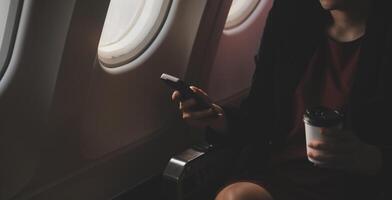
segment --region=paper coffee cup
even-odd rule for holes
[[[343,114],[339,111],[320,106],[316,107],[310,108],[305,111],[304,118],[305,127],[306,145],[307,153],[315,151],[308,147],[308,144],[313,141],[321,141],[325,140],[325,132],[330,130],[337,129],[341,129],[343,125]],[[312,159],[308,157],[308,160],[314,164],[325,165],[325,164]]]

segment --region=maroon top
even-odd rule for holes
[[[339,42],[328,37],[326,40],[318,49],[310,61],[305,73],[295,92],[293,102],[293,123],[292,128],[287,139],[289,145],[284,149],[278,152],[273,152],[272,159],[272,163],[279,163],[295,159],[301,159],[306,158],[305,132],[303,118],[304,111],[307,107],[320,105],[334,109],[344,109],[346,103],[350,92],[351,85],[358,63],[361,43],[362,39],[360,38],[354,41],[348,42]]]

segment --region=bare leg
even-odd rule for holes
[[[221,191],[220,191],[215,200],[273,200],[273,199],[270,193],[262,187],[256,184],[249,182],[238,182],[230,185],[226,187]]]

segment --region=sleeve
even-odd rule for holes
[[[392,148],[390,147],[380,147],[382,153],[383,165],[380,173],[379,174],[379,178],[381,182],[381,186],[384,192],[385,197],[389,197],[384,199],[392,199],[392,194],[391,190],[390,181],[392,177],[391,168],[392,170],[392,165],[391,161],[392,161],[391,157],[392,153]]]
[[[392,74],[392,63],[391,56],[388,55],[384,61],[379,83],[379,95],[375,98],[368,100],[357,105],[352,114],[353,121],[355,125],[355,130],[362,141],[368,144],[376,146],[381,150],[382,156],[382,168],[378,176],[380,182],[380,186],[383,190],[386,197],[385,199],[392,199],[392,188],[390,182],[392,179],[392,143],[390,137],[391,132],[390,125],[391,121],[392,105],[391,91],[392,79],[390,78]],[[390,47],[392,47],[392,43],[388,43]]]
[[[392,179],[392,146],[389,134],[391,134],[390,129],[390,114],[392,110],[390,105],[391,99],[387,99],[389,100],[385,100],[384,104],[380,103],[380,105],[384,105],[384,108],[371,117],[382,116],[372,123],[373,127],[373,133],[378,132],[378,134],[372,134],[374,138],[368,140],[372,144],[376,146],[381,150],[382,156],[382,166],[381,170],[379,174],[379,178],[383,192],[384,190],[385,199],[392,199],[392,188],[390,183]]]

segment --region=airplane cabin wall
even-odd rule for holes
[[[213,100],[224,103],[232,102],[237,103],[239,99],[246,95],[251,83],[251,81],[255,68],[254,56],[255,56],[259,47],[267,16],[272,5],[272,0],[260,0],[257,6],[247,19],[237,26],[224,29],[219,44],[213,63],[209,71],[205,77],[205,81],[207,86],[207,91]]]
[[[170,91],[159,79],[160,74],[164,72],[184,77],[198,28],[207,0],[190,1],[186,0],[174,0],[166,22],[160,34],[143,55],[133,62],[133,67],[124,66],[111,70],[100,65],[96,58],[97,48],[109,1],[80,0],[70,1],[47,1],[25,0],[15,50],[10,64],[1,82],[2,91],[0,100],[1,120],[1,194],[0,199],[107,199],[137,184],[153,175],[159,175],[172,155],[190,145],[196,138],[188,133],[188,128],[179,117],[176,106],[170,100]]]
[[[52,133],[51,144],[47,149],[51,151],[41,163],[37,178],[26,188],[26,194],[18,195],[22,198],[41,199],[108,199],[154,175],[159,175],[174,152],[178,152],[191,144],[194,137],[187,134],[188,127],[179,119],[176,107],[170,100],[170,91],[159,79],[160,73],[165,72],[180,76],[185,73],[188,57],[192,50],[193,42],[206,1],[173,0],[172,8],[160,34],[143,55],[131,63],[131,67],[125,65],[114,69],[105,68],[95,59],[100,34],[109,1],[97,3],[96,1],[77,1],[63,58],[63,62],[58,77],[49,118],[50,132]],[[91,4],[96,4],[92,9]]]
[[[46,131],[47,119],[56,82],[57,73],[61,62],[63,50],[75,1],[29,0],[24,0],[22,5],[20,19],[11,58],[0,82],[0,199],[9,199],[22,191],[34,177],[40,165],[43,148],[47,142],[46,137],[48,136]]]
[[[42,0],[24,0],[22,14],[13,54],[7,70],[0,83],[0,200],[19,199],[110,199],[115,195],[161,173],[170,157],[177,152],[181,151],[200,139],[180,118],[177,108],[170,100],[171,91],[159,79],[160,73],[168,73],[198,83],[206,89],[215,100],[225,100],[248,88],[254,67],[252,61],[257,48],[254,41],[259,39],[263,28],[268,2],[264,6],[261,2],[249,19],[234,30],[226,30],[221,34],[231,0],[172,0],[170,11],[160,33],[144,53],[132,62],[116,68],[108,68],[97,60],[97,47],[110,0],[99,1],[93,0],[70,0],[64,1]]]

